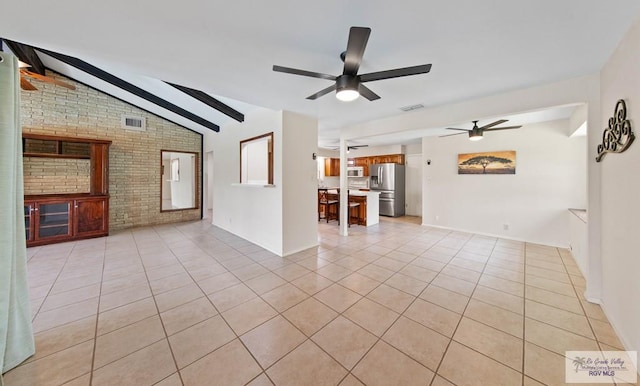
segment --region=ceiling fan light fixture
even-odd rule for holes
[[[359,83],[357,77],[347,75],[343,75],[338,77],[336,81],[336,98],[341,101],[347,102],[352,101],[356,99],[360,96],[359,89]]]
[[[474,130],[469,132],[469,140],[474,141],[478,141],[483,139],[483,132]]]
[[[355,90],[343,89],[345,90],[338,90],[336,93],[336,98],[339,100],[344,102],[348,102],[352,101],[356,99],[360,96],[359,92]]]

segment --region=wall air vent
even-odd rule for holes
[[[413,111],[414,110],[421,109],[425,107],[423,104],[417,104],[413,105],[402,107],[399,109],[405,112]]]
[[[146,121],[144,117],[125,115],[121,115],[121,124],[122,128],[130,130],[141,131],[146,131]]]

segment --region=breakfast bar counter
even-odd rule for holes
[[[371,226],[379,223],[379,192],[354,190],[349,190],[349,202],[361,203],[358,209],[357,221],[353,215],[351,224],[357,223],[358,225]],[[325,188],[328,192],[328,198],[335,200],[339,200],[338,189],[336,188]]]

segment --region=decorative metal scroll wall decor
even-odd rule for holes
[[[597,146],[598,155],[596,158],[596,162],[600,162],[606,153],[622,153],[629,147],[634,140],[635,136],[632,130],[630,121],[626,119],[627,113],[626,105],[623,99],[620,99],[616,104],[613,116],[608,120],[608,128],[604,129],[602,143]]]

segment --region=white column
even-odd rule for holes
[[[345,139],[341,135],[340,144],[340,215],[340,235],[344,236],[348,236],[348,197],[347,162],[347,144]]]

